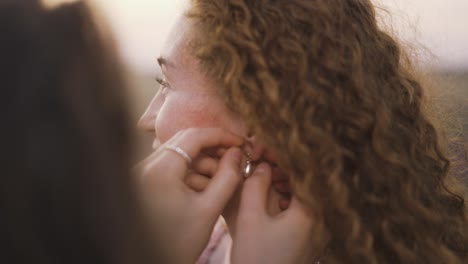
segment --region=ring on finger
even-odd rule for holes
[[[187,162],[187,163],[189,167],[192,163],[192,160],[190,156],[181,148],[177,146],[167,145],[169,146],[165,146],[165,149],[172,151],[180,156]]]

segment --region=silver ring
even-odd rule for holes
[[[170,150],[181,156],[187,162],[189,166],[191,165],[192,161],[191,157],[187,154],[184,150],[177,146],[167,145],[169,146],[165,146],[165,149]]]

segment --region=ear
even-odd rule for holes
[[[266,148],[256,137],[257,136],[249,136],[247,139],[248,144],[246,146],[246,150],[250,155],[250,157],[253,161],[257,161],[265,154]]]

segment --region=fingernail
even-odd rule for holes
[[[235,164],[240,164],[241,160],[241,152],[239,148],[234,148],[231,154],[232,159],[237,163]]]
[[[255,170],[255,173],[264,173],[266,172],[268,168],[268,164],[266,163],[262,163],[258,165]]]

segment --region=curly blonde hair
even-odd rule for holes
[[[399,44],[388,34],[378,27],[374,7],[370,0],[193,0],[187,15],[193,23],[196,34],[190,45],[204,72],[217,82],[228,105],[243,117],[249,127],[279,158],[279,165],[290,174],[294,193],[313,211],[316,222],[312,239],[315,243],[311,253],[326,243],[328,249],[323,263],[466,263],[468,256],[467,213],[463,198],[446,185],[450,163],[441,149],[435,128],[422,109],[423,89],[415,74],[411,72]]]

